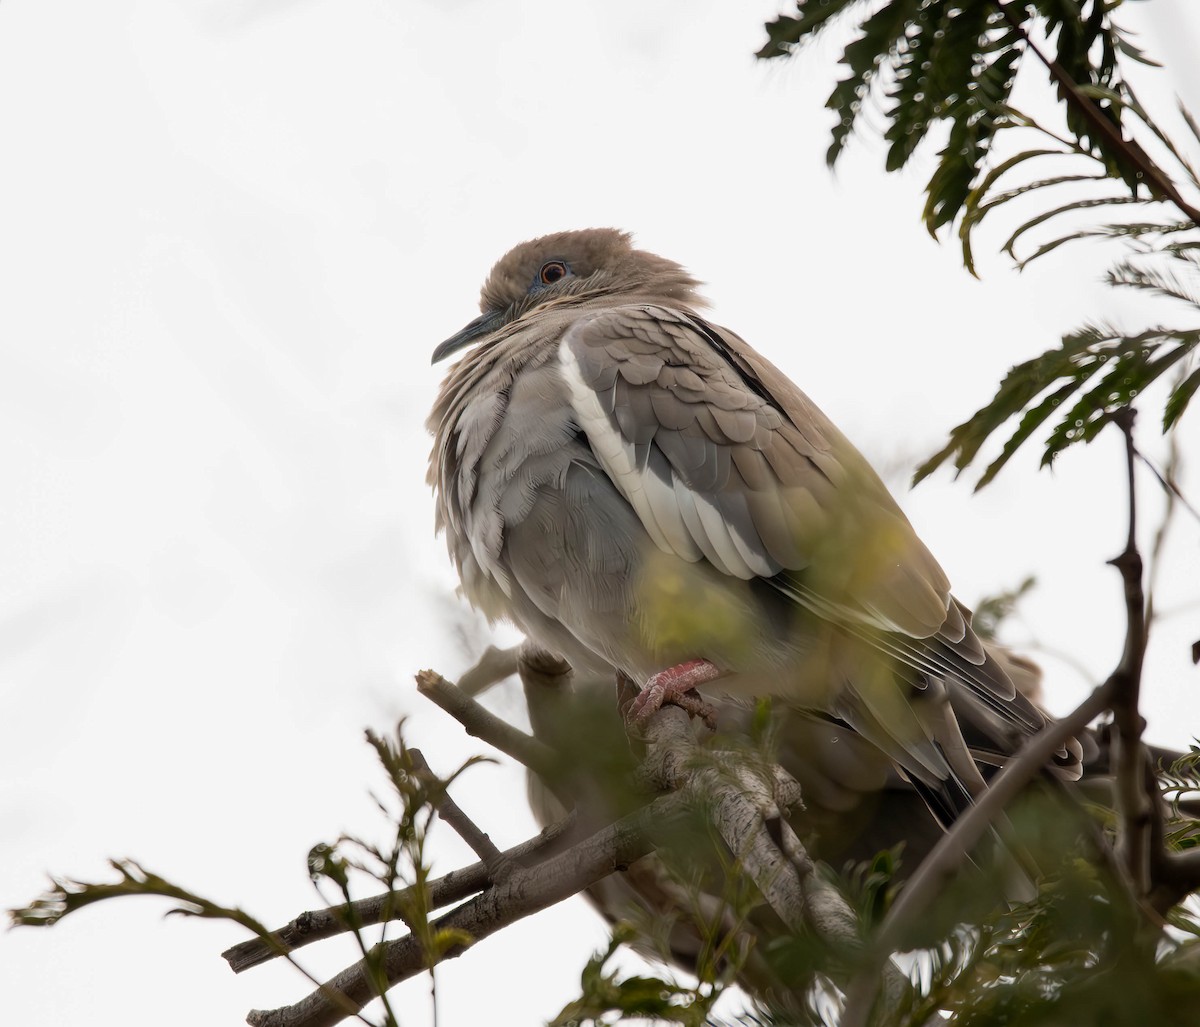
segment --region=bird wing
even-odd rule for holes
[[[948,580],[868,463],[800,390],[738,337],[684,312],[654,305],[611,308],[579,319],[564,333],[559,352],[574,411],[600,461],[660,549],[693,562],[704,558],[724,573],[743,579],[773,577],[785,571],[804,572],[805,597],[824,617],[924,639],[944,632],[950,641],[960,642],[967,633],[957,606],[951,602]]]
[[[603,467],[659,548],[691,562],[705,560],[734,578],[764,578],[799,604],[917,671],[920,680],[962,680],[978,703],[998,713],[1020,736],[1039,730],[1045,718],[1022,697],[970,629],[968,612],[951,597],[948,579],[866,460],[796,385],[736,335],[684,311],[656,305],[629,305],[586,314],[571,325],[560,340],[559,356],[573,411]],[[852,723],[869,719],[885,730],[897,703],[868,695],[853,698],[852,708],[833,711]]]

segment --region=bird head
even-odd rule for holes
[[[621,302],[650,301],[696,307],[706,305],[695,289],[700,284],[677,263],[633,247],[631,234],[614,229],[589,229],[555,233],[519,244],[498,261],[489,274],[481,292],[481,315],[435,349],[432,359],[433,364],[528,315],[556,306],[582,305],[595,300],[619,297]]]

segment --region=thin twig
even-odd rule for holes
[[[560,763],[552,749],[531,736],[519,730],[493,714],[435,671],[425,670],[416,675],[417,687],[421,694],[430,699],[460,723],[470,735],[480,738],[541,775],[552,777]]]
[[[673,825],[684,809],[682,796],[666,795],[550,859],[516,871],[503,883],[481,893],[430,924],[431,933],[460,932],[471,942],[453,946],[442,955],[442,960],[456,957],[487,936],[572,895],[646,854],[653,848],[652,837]],[[367,960],[361,960],[336,975],[319,989],[292,1006],[250,1012],[247,1021],[253,1027],[331,1027],[349,1015],[346,1008],[360,1009],[376,995]],[[410,934],[374,947],[372,957],[388,988],[428,968],[428,956],[417,938]]]
[[[369,926],[397,916],[396,909],[404,906],[411,889],[398,892],[387,892],[356,901],[348,908],[345,903],[302,913],[282,928],[238,944],[222,953],[234,972],[238,973],[312,943],[350,931],[354,925]],[[449,873],[427,884],[429,907],[436,909],[464,899],[488,886],[490,879],[488,866],[482,861]],[[539,834],[503,852],[503,860],[520,865],[545,858],[575,840],[575,814],[571,813]]]
[[[514,674],[516,670],[518,653],[521,647],[516,645],[502,650],[490,644],[473,666],[459,676],[458,686],[466,695],[474,697]]]
[[[1141,674],[1147,639],[1146,601],[1143,586],[1143,563],[1137,546],[1136,453],[1133,437],[1135,411],[1128,407],[1114,415],[1114,421],[1124,434],[1128,499],[1128,531],[1125,550],[1110,562],[1122,575],[1127,621],[1125,644],[1118,666],[1111,679],[1114,685],[1113,702],[1117,810],[1119,814],[1118,853],[1139,896],[1146,896],[1151,889],[1152,833],[1153,808],[1145,784],[1145,757],[1141,740],[1145,722],[1139,711]]]
[[[1011,761],[999,772],[979,799],[940,840],[899,893],[897,900],[888,912],[868,952],[868,956],[846,990],[846,1003],[840,1027],[865,1027],[878,987],[880,970],[893,952],[900,951],[913,923],[925,915],[929,906],[994,820],[1030,780],[1043,769],[1063,744],[1108,708],[1114,686],[1111,678],[1096,689],[1073,711],[1062,719],[1049,724],[1029,740]]]
[[[1200,524],[1200,511],[1183,493],[1178,484],[1178,469],[1181,458],[1178,443],[1178,434],[1172,431],[1168,436],[1170,450],[1165,470],[1161,470],[1139,449],[1136,455],[1152,473],[1169,497],[1169,502],[1176,501]]]
[[[1151,548],[1145,588],[1146,596],[1145,609],[1146,629],[1148,633],[1161,617],[1156,601],[1159,578],[1165,564],[1166,542],[1177,512],[1181,506],[1200,522],[1200,514],[1183,495],[1176,482],[1182,460],[1178,434],[1173,432],[1168,434],[1168,448],[1167,461],[1162,472],[1140,449],[1136,451],[1138,457],[1160,483],[1166,496],[1165,505]],[[1182,371],[1176,383],[1176,388],[1183,381]]]
[[[441,786],[441,796],[436,806],[438,816],[462,838],[487,867],[493,881],[501,880],[511,869],[511,865],[486,833],[474,823],[449,795],[440,779],[434,774],[420,749],[413,748],[408,750],[414,770]]]

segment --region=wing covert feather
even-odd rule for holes
[[[687,560],[707,559],[724,572],[741,578],[770,577],[782,571],[807,571],[813,587],[847,616],[919,638],[931,637],[945,626],[960,639],[959,618],[950,615],[949,582],[866,461],[797,387],[734,335],[680,311],[650,305],[612,308],[579,319],[562,337],[559,356],[576,415],[609,474],[637,511],[658,546]],[[647,486],[648,479],[665,473],[668,480]],[[650,446],[650,459],[639,459],[643,446]]]

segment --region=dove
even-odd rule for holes
[[[986,787],[985,774],[1046,724],[1046,716],[1018,690],[996,654],[973,632],[970,611],[953,596],[948,578],[866,459],[795,383],[736,334],[706,318],[698,281],[677,262],[636,248],[628,232],[590,228],[547,235],[518,245],[497,262],[481,288],[480,315],[434,350],[433,362],[463,353],[446,375],[427,424],[434,439],[429,468],[437,519],[468,600],[491,619],[513,621],[540,647],[561,655],[583,674],[623,673],[642,688],[633,715],[642,720],[667,701],[702,711],[695,689],[742,703],[761,696],[855,736],[916,790],[940,823],[947,825]],[[1057,752],[1050,770],[1067,781],[1080,777],[1082,748],[1073,739]],[[762,303],[779,305],[783,337],[799,336],[795,307],[783,297],[763,296]]]

